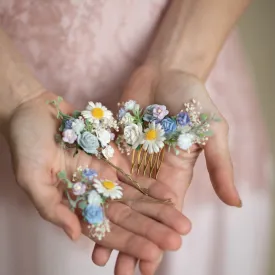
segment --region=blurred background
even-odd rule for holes
[[[262,109],[270,137],[270,142],[272,149],[273,159],[275,154],[275,130],[274,116],[275,102],[275,0],[254,0],[244,16],[242,18],[239,23],[241,36],[247,55],[248,59],[251,63],[251,73],[253,74],[258,97],[261,103]],[[273,216],[272,241],[270,245],[270,262],[269,275],[275,275],[275,261],[273,260],[275,256],[275,210]],[[274,199],[275,197],[275,181],[273,176],[272,189]],[[273,200],[273,209],[275,209],[275,200]],[[273,162],[273,171],[275,171],[275,166]]]

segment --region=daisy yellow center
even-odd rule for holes
[[[104,115],[104,111],[100,108],[93,108],[93,110],[91,112],[92,116],[96,118],[97,119],[101,119]]]
[[[149,130],[146,134],[146,140],[155,140],[157,135],[157,134],[156,130]]]
[[[111,181],[103,181],[102,184],[105,188],[109,190],[115,188],[115,184]]]

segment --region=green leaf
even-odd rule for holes
[[[66,185],[67,183],[67,188],[70,189],[73,187],[73,183],[67,179],[65,179]]]
[[[85,201],[81,201],[80,203],[79,201],[78,207],[83,210],[87,207],[87,202]]]
[[[75,110],[72,115],[74,118],[78,118],[81,114],[81,112],[77,110]]]
[[[60,96],[58,96],[57,101],[58,105],[59,104],[63,101],[63,98]]]
[[[204,114],[204,113],[200,115],[200,120],[203,122],[207,120],[208,118],[207,114]]]
[[[142,145],[139,145],[136,149],[138,152],[142,147]]]
[[[57,175],[60,180],[66,180],[67,178],[66,172],[63,170],[64,171],[60,171]]]

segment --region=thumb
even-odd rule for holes
[[[214,136],[211,137],[205,147],[205,156],[208,170],[213,187],[216,193],[221,200],[225,203],[229,205],[238,207],[242,207],[242,202],[240,198],[236,188],[234,184],[234,178],[233,167],[230,155],[228,141],[228,126],[227,122],[223,119],[220,123],[215,123],[211,126],[214,132]]]

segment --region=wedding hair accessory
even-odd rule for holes
[[[164,157],[166,146],[169,152],[172,148],[177,156],[180,152],[180,149],[189,152],[192,145],[196,144],[203,147],[212,133],[210,129],[210,121],[217,118],[213,115],[210,116],[200,112],[201,106],[199,102],[193,99],[189,102],[184,104],[184,109],[174,116],[168,115],[169,113],[165,105],[160,105],[156,104],[150,105],[143,109],[140,106],[136,101],[130,100],[124,103],[119,103],[118,120],[118,124],[122,133],[117,137],[116,142],[120,151],[123,153],[132,154],[132,160],[131,173],[143,174],[156,179],[159,173]]]
[[[123,188],[117,183],[107,179],[99,179],[96,171],[87,167],[85,168],[80,166],[74,174],[71,180],[67,177],[65,170],[58,173],[58,177],[66,186],[66,191],[65,191],[71,210],[75,213],[79,210],[83,221],[86,223],[89,230],[89,237],[98,239],[99,241],[103,239],[107,233],[111,231],[109,221],[105,214],[105,209],[110,201],[122,199],[123,195]]]
[[[60,105],[63,100],[61,96],[55,100],[49,101],[46,103],[54,105],[57,110],[57,117],[61,122],[59,129],[60,133],[56,134],[56,141],[65,149],[75,149],[74,156],[81,150],[85,151],[88,155],[92,155],[105,162],[116,170],[128,179],[127,184],[133,187],[148,197],[148,201],[171,204],[171,200],[167,199],[164,200],[153,198],[149,195],[148,189],[141,187],[141,185],[128,174],[114,164],[110,160],[113,156],[115,151],[111,144],[115,137],[114,131],[118,131],[119,129],[117,122],[114,118],[112,112],[100,103],[89,102],[85,110],[81,111],[75,110],[71,115],[63,113],[60,108]]]

